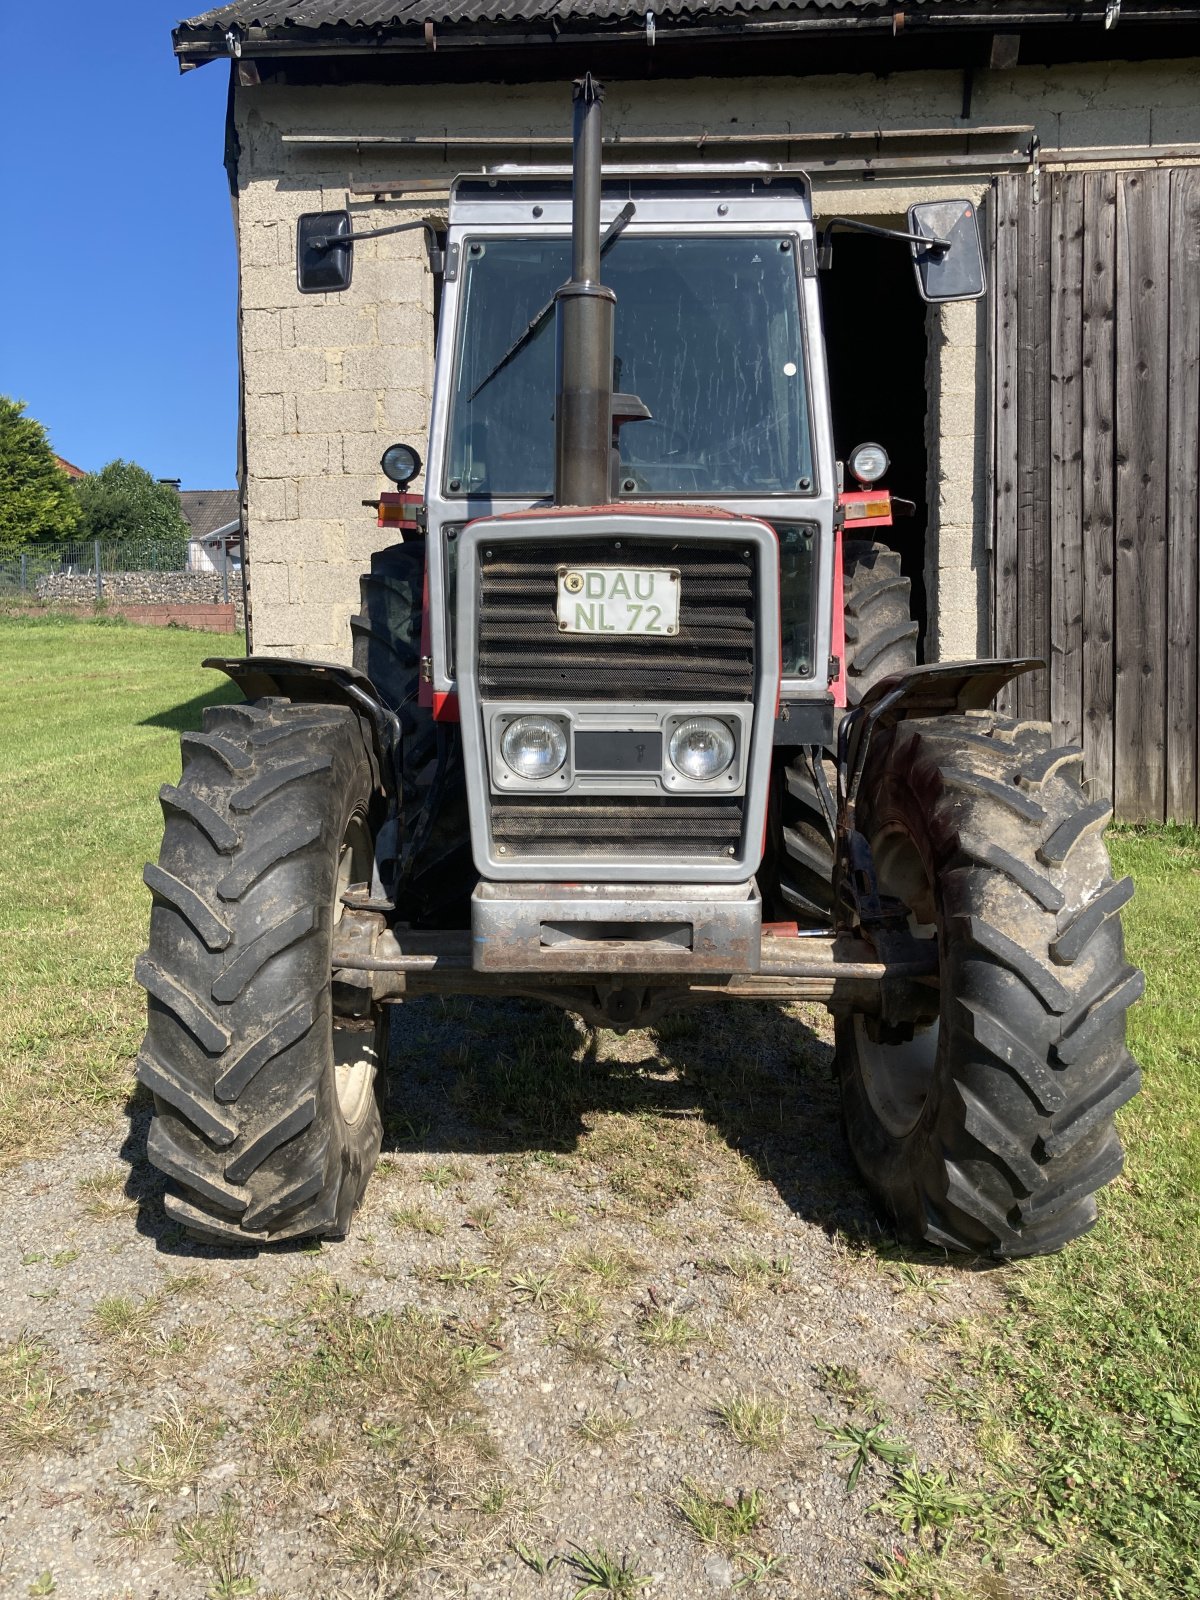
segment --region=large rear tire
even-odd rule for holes
[[[208,709],[202,733],[183,735],[181,783],[162,789],[165,832],[159,861],[144,872],[154,898],[148,951],[137,963],[137,977],[148,993],[148,1026],[136,1073],[155,1098],[146,1154],[170,1181],[164,1202],[168,1215],[194,1233],[247,1245],[308,1236],[343,1237],[375,1163],[381,1143],[379,1096],[386,1057],[385,1012],[356,1022],[338,1020],[332,1009],[331,937],[348,884],[371,879],[373,785],[366,737],[357,716],[342,707],[267,701]]]
[[[846,541],[843,546],[843,570],[847,705],[857,706],[869,688],[885,676],[915,668],[918,625],[911,617],[910,581],[902,575],[899,554],[882,545],[866,541]],[[819,791],[815,762],[821,762],[824,778],[832,794],[834,771],[829,753],[802,751],[781,771],[778,812],[782,841],[780,859],[780,909],[792,917],[817,924],[827,921],[832,908],[833,834]]]
[[[1112,1115],[1138,1091],[1139,1073],[1125,1046],[1125,1012],[1143,990],[1142,974],[1125,962],[1119,910],[1133,893],[1130,879],[1114,882],[1101,832],[1112,810],[1105,802],[1089,803],[1080,787],[1081,751],[1051,746],[1049,726],[981,714],[905,722],[874,737],[860,791],[857,825],[871,844],[881,891],[908,904],[913,932],[936,939],[939,964],[938,1021],[924,1030],[905,1030],[856,1014],[837,1019],[837,1055],[847,1134],[858,1168],[905,1240],[998,1258],[1052,1252],[1091,1227],[1096,1218],[1095,1191],[1116,1177],[1124,1161]]]

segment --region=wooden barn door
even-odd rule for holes
[[[1058,740],[1082,743],[1090,792],[1113,798],[1118,818],[1197,821],[1197,641],[1200,514],[1200,168],[1043,174],[1036,188],[1030,175],[999,177],[993,214],[994,422],[993,637],[996,654],[1041,656],[1050,669],[1015,684],[1003,709],[1052,722]]]

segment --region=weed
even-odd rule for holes
[[[676,1511],[701,1543],[718,1547],[733,1555],[739,1553],[757,1531],[766,1514],[763,1498],[760,1490],[739,1490],[736,1495],[708,1493],[693,1480],[684,1480],[684,1492],[675,1504]]]
[[[656,1308],[647,1310],[640,1320],[638,1327],[638,1337],[647,1344],[657,1348],[681,1349],[698,1340],[701,1334],[693,1322],[687,1315]]]
[[[432,1277],[434,1281],[451,1287],[467,1288],[486,1282],[498,1280],[500,1275],[495,1268],[489,1265],[460,1257],[457,1262],[427,1271],[423,1270],[417,1275],[424,1277]]]
[[[128,1192],[129,1173],[124,1170],[112,1170],[86,1177],[78,1182],[76,1189],[85,1214],[98,1219],[107,1219],[130,1215],[137,1212],[138,1200]]]
[[[397,1501],[394,1494],[366,1500],[356,1497],[331,1517],[330,1526],[336,1549],[346,1565],[363,1568],[373,1577],[380,1593],[385,1593],[419,1565],[429,1552],[430,1544],[421,1522],[412,1493]]]
[[[716,1415],[737,1442],[749,1448],[764,1450],[779,1449],[786,1435],[789,1413],[786,1405],[751,1395],[743,1395],[720,1400],[715,1408]]]
[[[548,1576],[552,1568],[560,1558],[556,1555],[547,1556],[524,1543],[515,1542],[510,1547],[524,1565],[540,1576]]]
[[[139,1299],[115,1294],[104,1297],[96,1303],[93,1312],[93,1321],[98,1332],[105,1338],[116,1340],[145,1340],[151,1330],[154,1318],[160,1309],[160,1303],[155,1296]]]
[[[538,1273],[530,1271],[515,1274],[509,1280],[509,1286],[517,1297],[539,1307],[544,1306],[550,1297],[556,1280],[556,1274],[552,1270],[545,1273]]]
[[[257,1579],[247,1571],[248,1556],[244,1547],[249,1531],[248,1520],[242,1506],[230,1495],[224,1495],[217,1512],[182,1519],[175,1527],[176,1554],[179,1563],[189,1569],[205,1568],[212,1580],[208,1593],[209,1600],[230,1600],[253,1594],[258,1587]]]
[[[625,1600],[652,1584],[652,1575],[637,1573],[629,1564],[628,1557],[618,1557],[600,1545],[591,1551],[573,1544],[574,1554],[567,1558],[576,1578],[584,1580],[574,1593],[573,1600],[579,1600],[588,1595],[609,1595],[615,1600]]]
[[[949,1528],[959,1516],[969,1516],[981,1509],[978,1497],[965,1494],[956,1489],[949,1477],[933,1469],[924,1472],[912,1462],[899,1464],[892,1486],[882,1499],[871,1509],[893,1517],[904,1532],[910,1533],[917,1530]]]
[[[749,1587],[766,1579],[779,1575],[786,1563],[786,1557],[779,1555],[760,1556],[750,1552],[742,1552],[739,1558],[744,1564],[747,1570],[731,1584],[735,1592]]]
[[[435,1237],[441,1237],[445,1232],[445,1221],[420,1205],[393,1208],[389,1214],[393,1226],[399,1231],[412,1231]]]
[[[890,1467],[904,1465],[911,1461],[911,1450],[902,1440],[890,1438],[886,1433],[883,1421],[865,1428],[850,1424],[836,1424],[817,1419],[817,1427],[829,1437],[831,1449],[841,1458],[851,1462],[845,1485],[847,1494],[851,1493],[856,1486],[863,1468],[873,1456]]]
[[[613,1442],[626,1436],[631,1431],[632,1421],[625,1413],[594,1409],[586,1412],[575,1425],[575,1432],[583,1439],[591,1443],[603,1444]]]
[[[172,1399],[168,1413],[155,1419],[150,1445],[146,1452],[129,1464],[118,1461],[118,1470],[130,1481],[157,1492],[175,1489],[195,1481],[204,1467],[220,1430],[220,1425],[212,1415],[197,1408],[183,1409]]]
[[[62,1447],[71,1434],[71,1409],[63,1393],[62,1377],[45,1346],[29,1335],[23,1334],[14,1343],[0,1350],[0,1459],[12,1459],[39,1448]]]
[[[420,1175],[421,1181],[431,1186],[440,1194],[469,1176],[468,1170],[459,1163],[440,1163],[423,1170]]]
[[[132,1505],[121,1506],[114,1514],[110,1527],[112,1536],[125,1542],[136,1549],[146,1546],[157,1536],[161,1523],[161,1508],[152,1501],[144,1506]]]
[[[818,1369],[818,1380],[824,1392],[854,1408],[866,1408],[874,1399],[874,1392],[864,1381],[858,1369],[841,1364],[828,1364]]]
[[[892,1265],[889,1269],[889,1274],[896,1283],[898,1292],[907,1292],[925,1296],[932,1304],[945,1300],[943,1290],[947,1287],[948,1279],[933,1277],[912,1261],[902,1261]]]
[[[570,1265],[577,1271],[585,1276],[597,1279],[609,1289],[626,1288],[644,1268],[644,1263],[631,1252],[619,1246],[614,1246],[602,1251],[594,1248],[574,1254],[569,1259]]]

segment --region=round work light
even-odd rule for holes
[[[873,484],[883,477],[890,464],[887,452],[881,445],[874,443],[864,443],[855,448],[849,457],[848,466],[853,476],[862,484]]]
[[[402,489],[417,476],[421,469],[422,463],[421,457],[413,446],[402,443],[398,443],[391,446],[384,452],[381,463],[382,470],[387,477]]]

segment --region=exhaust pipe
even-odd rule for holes
[[[581,506],[607,504],[611,498],[612,390],[615,294],[599,282],[603,88],[588,74],[573,84],[574,121],[572,221],[572,275],[557,293],[555,502],[560,505]]]

